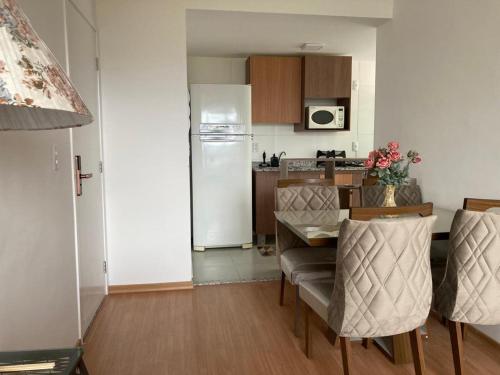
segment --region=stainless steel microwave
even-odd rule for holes
[[[307,109],[307,129],[344,129],[345,119],[345,106],[308,106]]]

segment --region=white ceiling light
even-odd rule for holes
[[[303,44],[302,43],[301,49],[305,51],[318,51],[324,48],[325,47],[325,43],[316,43],[308,42]]]

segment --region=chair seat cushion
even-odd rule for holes
[[[299,292],[300,298],[316,312],[323,320],[328,321],[328,305],[329,305],[334,286],[334,278],[304,281],[299,284]]]
[[[297,285],[304,280],[311,280],[328,277],[332,277],[335,268],[336,256],[336,249],[332,248],[309,248],[296,248],[285,251],[280,257],[281,268],[287,278],[292,284]]]

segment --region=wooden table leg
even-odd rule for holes
[[[368,349],[371,343],[371,338],[363,338],[362,341],[362,346],[366,349]]]
[[[381,350],[394,364],[407,364],[412,363],[412,352],[408,332],[403,334],[397,335],[390,337],[381,337],[373,338],[373,342],[375,346]]]
[[[393,336],[393,359],[395,364],[404,364],[411,363],[413,358],[412,353],[410,342],[409,334],[407,333],[397,335]]]

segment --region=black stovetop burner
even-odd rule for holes
[[[330,151],[325,151],[317,150],[316,157],[316,158],[320,159],[327,158],[346,158],[346,151],[338,151],[334,150]],[[325,162],[321,161],[317,161],[317,167],[321,167],[325,166]],[[340,166],[345,166],[345,162],[338,162],[337,161],[336,166],[342,167]]]

